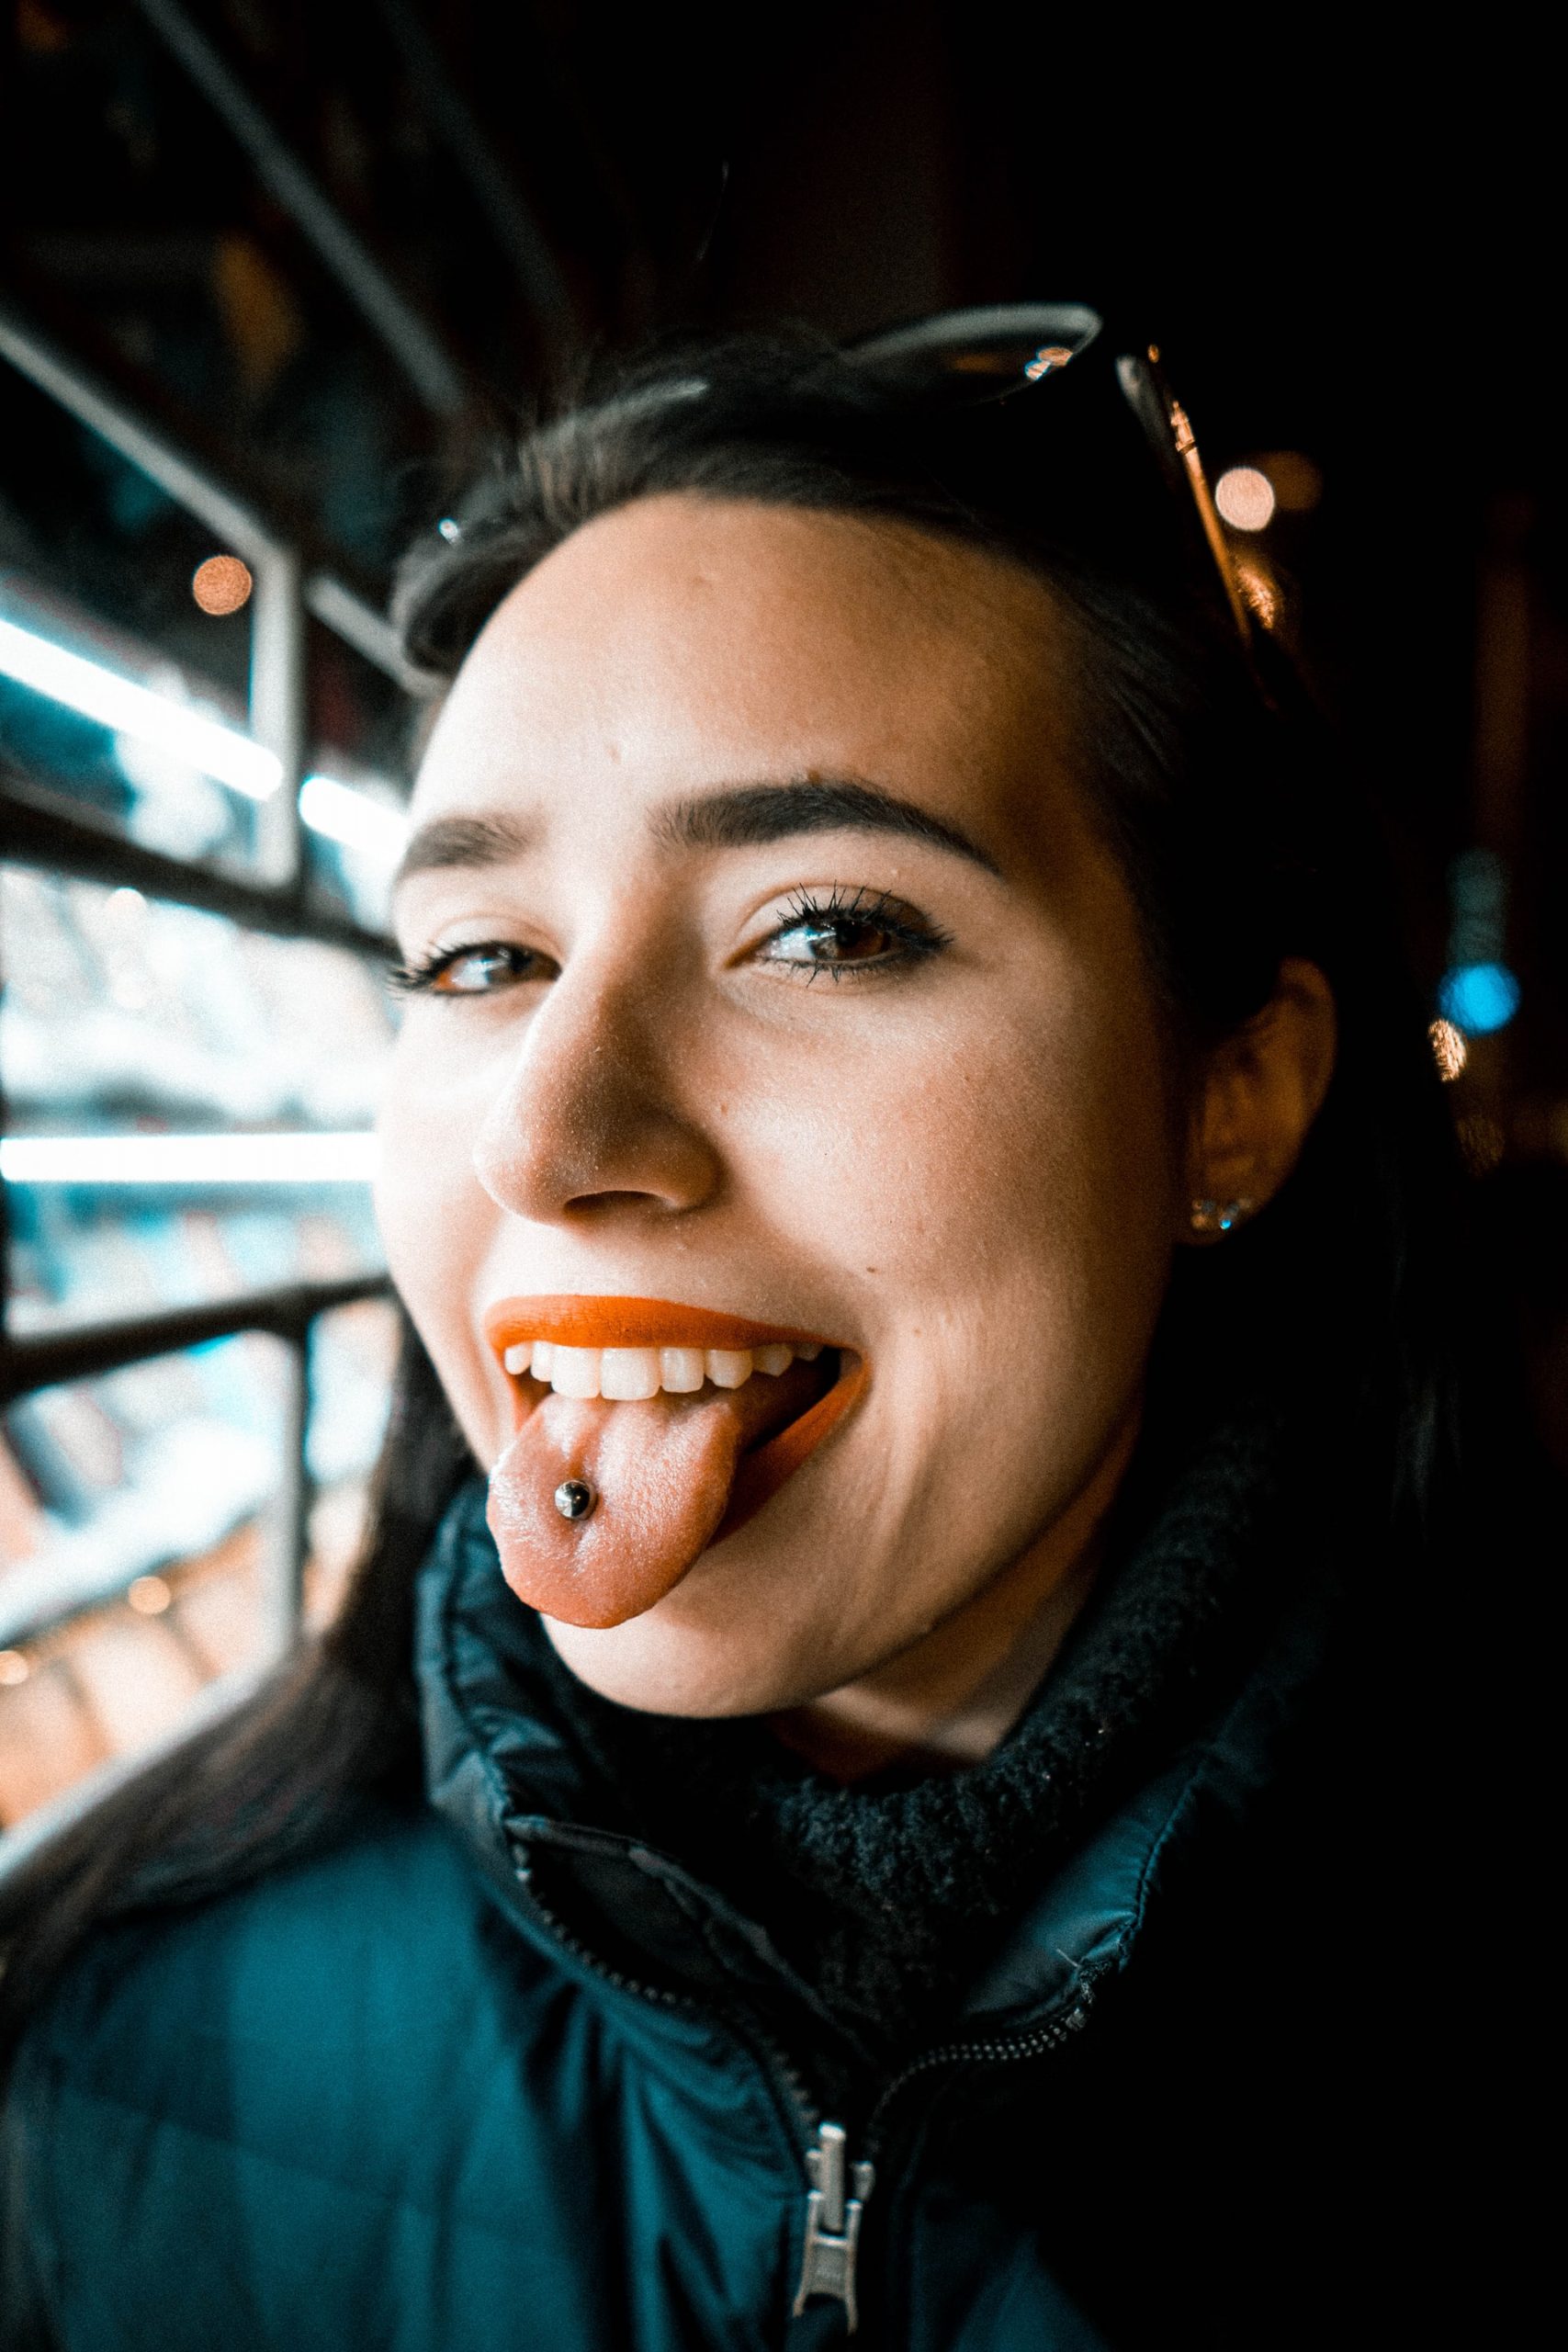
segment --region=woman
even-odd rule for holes
[[[1426,2125],[1400,2034],[1435,1996],[1393,1758],[1427,1758],[1406,1709],[1460,1528],[1450,1340],[1452,1159],[1422,1023],[1380,933],[1359,824],[1284,664],[1241,598],[1156,358],[1068,309],[948,319],[842,356],[789,344],[726,347],[651,366],[544,428],[409,567],[402,609],[413,657],[450,682],[423,759],[396,910],[406,1014],[385,1116],[380,1219],[411,1328],[374,1543],[342,1622],[257,1707],[58,1860],[13,1950],[7,2345],[434,2347],[802,2345],[999,2347],[1360,2342],[1412,2306],[1387,2181],[1415,2196]]]

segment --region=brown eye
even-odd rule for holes
[[[417,965],[395,967],[391,975],[393,986],[401,991],[446,997],[487,995],[520,982],[554,979],[558,969],[552,960],[533,949],[498,943],[485,943],[440,953]]]
[[[857,972],[901,967],[935,954],[947,944],[946,938],[914,910],[879,894],[853,892],[833,895],[824,903],[802,898],[761,950],[762,961],[787,966],[810,977],[826,972],[839,978]]]
[[[897,953],[903,944],[883,925],[866,917],[835,917],[828,921],[798,922],[770,941],[770,960],[816,967],[853,965],[876,961]]]
[[[491,947],[464,952],[431,978],[432,991],[441,994],[482,994],[511,977],[516,977],[513,951]]]

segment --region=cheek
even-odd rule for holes
[[[830,1253],[866,1305],[868,1334],[885,1322],[914,1335],[974,1327],[1009,1346],[1039,1322],[1043,1304],[1078,1317],[1146,1289],[1167,1263],[1174,1162],[1165,1052],[1156,1019],[1141,1000],[1053,959],[1054,968],[1023,974],[1008,996],[992,986],[897,1023],[869,1023],[854,1045],[840,1037],[829,1061],[804,1056],[761,1089],[736,1088],[728,1124],[738,1175],[753,1182],[769,1223],[797,1237],[809,1255]]]
[[[863,1442],[876,1476],[857,1479],[857,1556],[897,1561],[897,1592],[864,1593],[879,1613],[895,1605],[916,1623],[935,1616],[1030,1541],[1070,1501],[1134,1406],[1168,1274],[1175,1162],[1166,1053],[1156,1018],[1139,998],[1093,976],[1061,969],[1005,1002],[988,989],[982,1008],[857,1060],[852,1082],[795,1117],[793,1180],[772,1187],[802,1250],[830,1249],[860,1299],[874,1374]],[[785,1150],[792,1129],[781,1119],[776,1148]]]

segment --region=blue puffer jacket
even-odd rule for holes
[[[862,2343],[912,2352],[1042,2352],[1371,2343],[1412,2316],[1399,2224],[1380,2185],[1410,2170],[1421,2124],[1392,2047],[1388,1937],[1374,1930],[1351,1851],[1371,1821],[1363,1750],[1345,1749],[1346,1689],[1325,1704],[1325,1610],[1308,1593],[1284,1612],[1226,1704],[1055,1872],[938,2046],[874,2087],[857,2112],[824,2116],[813,2092],[813,1999],[749,1922],[664,1856],[592,1825],[569,1743],[516,1710],[439,1553],[425,1580],[422,1662],[432,1804],[376,1814],[323,1855],[186,1913],[141,1919],[99,1936],[26,2041],[6,2111],[4,2352],[722,2352]]]

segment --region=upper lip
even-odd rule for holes
[[[528,1340],[582,1349],[680,1347],[742,1351],[774,1343],[829,1347],[841,1344],[819,1333],[787,1324],[767,1323],[700,1306],[653,1299],[578,1295],[550,1295],[501,1299],[483,1312],[482,1326],[489,1345],[496,1354]]]

